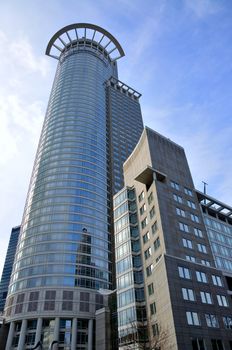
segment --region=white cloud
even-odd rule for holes
[[[7,96],[8,94],[12,94],[12,90],[17,95],[21,95],[26,92],[30,99],[33,90],[36,88],[35,80],[43,79],[47,79],[49,76],[51,68],[51,64],[47,57],[43,55],[37,55],[28,39],[25,37],[15,35],[13,39],[0,30],[0,54],[1,58],[0,73],[1,79],[0,92],[2,96]]]
[[[2,254],[0,254],[0,274],[1,272],[10,233],[12,227],[20,224],[21,219],[34,158],[44,116],[45,104],[42,100],[47,90],[48,92],[51,79],[49,76],[50,72],[50,63],[48,59],[40,55],[36,55],[31,44],[26,37],[21,37],[16,34],[13,39],[0,30],[0,53],[1,57],[0,74],[1,78],[0,93],[0,147],[1,151],[0,164],[0,205],[2,234],[0,236],[0,243]]]
[[[49,69],[49,64],[47,59],[43,56],[38,56],[34,53],[31,45],[26,37],[17,37],[13,39],[13,40],[9,37],[2,31],[0,31],[0,54],[3,59],[5,64],[11,65],[11,67],[15,66],[23,68],[26,72],[38,72],[44,76],[48,75]],[[6,69],[5,65],[3,69]]]
[[[10,95],[6,97],[0,97],[0,128],[1,132],[0,143],[1,154],[0,161],[0,194],[1,224],[5,231],[0,236],[0,241],[1,251],[6,252],[8,242],[8,238],[12,227],[20,224],[32,167],[43,119],[43,107],[41,102],[28,103],[22,100],[19,96],[14,95]],[[0,272],[5,258],[5,257],[2,253],[0,256]]]
[[[5,97],[0,97],[0,116],[1,114],[0,123],[1,134],[0,143],[0,149],[5,151],[1,153],[0,162],[0,166],[6,165],[7,163],[18,155],[23,156],[19,154],[23,142],[26,146],[25,139],[32,146],[34,147],[38,140],[39,130],[40,130],[43,118],[42,105],[40,102],[35,102],[31,104],[28,104],[24,101],[20,100],[19,96],[14,95],[10,95]]]

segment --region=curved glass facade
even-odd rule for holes
[[[140,111],[138,96],[131,88],[119,85],[116,60],[125,54],[115,38],[102,28],[89,24],[75,24],[62,29],[53,36],[48,45],[46,54],[59,60],[58,65],[35,160],[22,223],[9,289],[5,312],[6,320],[11,324],[6,346],[7,350],[17,349],[23,350],[42,341],[45,350],[54,340],[59,342],[59,349],[67,346],[72,349],[94,349],[93,339],[97,342],[97,328],[102,327],[96,311],[107,305],[107,299],[99,293],[99,289],[114,289],[114,260],[112,212],[112,199],[118,168],[114,170],[115,153],[121,169],[123,163],[138,140],[140,133],[136,134],[127,129],[128,139],[122,141],[112,136],[117,130],[116,121],[112,113],[113,105],[121,104],[121,99],[136,107],[119,109],[120,121],[134,119],[142,132],[142,115],[134,112]],[[59,51],[59,56],[53,55],[52,51],[54,47]]]
[[[28,198],[22,225],[20,241],[17,251],[15,264],[9,292],[13,293],[28,288],[44,286],[79,286],[93,289],[106,288],[111,288],[110,256],[111,252],[108,228],[107,204],[109,199],[109,194],[107,190],[107,177],[106,110],[104,82],[113,75],[114,69],[111,63],[98,57],[90,50],[72,50],[66,53],[59,62],[39,145],[32,176]]]

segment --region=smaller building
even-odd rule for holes
[[[149,128],[145,128],[139,142],[131,155],[124,164],[124,170],[125,188],[114,197],[114,209],[117,283],[119,330],[119,339],[120,349],[128,349],[129,340],[135,344],[133,348],[176,350],[227,350],[232,349],[231,326],[232,328],[231,295],[229,280],[225,274],[230,272],[221,269],[213,250],[212,240],[209,234],[208,226],[213,225],[210,220],[220,221],[219,217],[211,218],[203,207],[199,193],[195,189],[185,154],[184,149],[180,146]],[[148,336],[145,342],[137,336],[141,325],[145,327]],[[229,219],[220,224],[220,230],[229,236]],[[144,293],[144,298],[141,302],[135,298],[139,285]],[[133,259],[137,254],[140,260],[139,268],[134,264]],[[140,274],[140,283],[135,279],[137,268]],[[131,291],[126,300],[121,298]],[[134,226],[137,232],[132,235]],[[141,319],[140,314],[147,316]],[[132,192],[133,200],[129,197]],[[216,223],[219,231],[219,222]]]
[[[17,227],[13,227],[11,233],[9,242],[6,256],[2,274],[0,285],[0,313],[2,313],[4,309],[6,299],[8,291],[8,288],[10,280],[16,249],[20,230],[20,226],[15,226]]]
[[[225,275],[232,276],[232,208],[226,204],[219,201],[199,191],[196,191],[202,209],[204,222],[206,227],[216,267],[221,270],[222,270]]]
[[[147,324],[145,304],[144,281],[141,253],[140,234],[138,223],[136,200],[136,194],[134,188],[123,188],[114,198],[115,241],[115,247],[117,294],[118,319],[119,341],[119,346],[123,345],[132,346],[136,344],[142,344],[147,342]]]

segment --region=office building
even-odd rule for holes
[[[124,56],[124,51],[116,39],[106,30],[91,24],[82,23],[68,26],[58,31],[48,43],[46,54],[57,60],[58,64],[34,165],[20,233],[19,242],[12,274],[5,311],[6,321],[10,326],[6,349],[29,349],[41,340],[46,350],[54,340],[59,343],[59,349],[111,349],[108,330],[103,330],[103,323],[107,322],[107,298],[99,294],[99,289],[114,290],[114,250],[112,212],[112,194],[123,186],[122,164],[129,155],[138,141],[143,129],[139,100],[140,94],[118,79],[117,60]]]
[[[209,349],[216,350],[232,350],[231,280],[224,275],[229,275],[228,266],[223,259],[231,253],[227,239],[231,237],[231,209],[207,196],[195,190],[184,149],[180,146],[149,128],[145,128],[138,144],[124,164],[124,173],[125,187],[114,196],[114,210],[117,288],[119,345],[119,349],[132,349],[199,350]],[[227,245],[227,251],[220,248]]]
[[[10,280],[13,264],[17,245],[18,241],[18,238],[20,230],[20,226],[16,226],[18,227],[13,227],[11,233],[4,265],[0,284],[0,313],[2,313],[4,309],[6,299],[8,291],[8,288]]]
[[[232,208],[226,204],[199,191],[196,191],[198,198],[202,208],[204,222],[206,227],[216,267],[221,270],[222,270],[224,275],[227,276],[228,282],[232,273]]]

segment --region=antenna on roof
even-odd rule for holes
[[[204,193],[206,196],[206,189],[207,187],[205,186],[209,186],[207,185],[209,184],[203,181],[202,182],[204,185]]]

